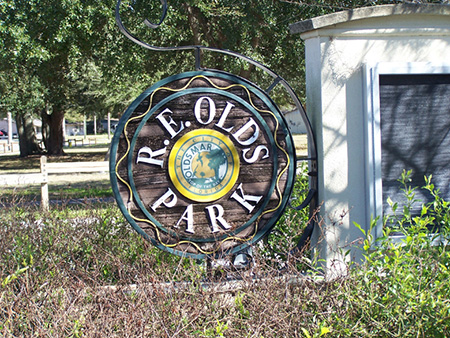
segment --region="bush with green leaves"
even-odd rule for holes
[[[424,177],[425,185],[421,188],[428,193],[432,198],[432,202],[424,203],[416,197],[416,190],[419,188],[411,186],[412,178],[411,180],[412,170],[403,170],[401,177],[399,181],[404,198],[401,202],[392,200],[388,197],[388,203],[391,208],[391,213],[384,218],[383,223],[385,226],[393,228],[402,228],[411,224],[416,225],[421,224],[429,228],[433,231],[445,231],[450,224],[450,215],[449,202],[444,199],[440,194],[440,190],[436,188],[432,181],[432,175]],[[420,206],[420,215],[414,214],[412,211],[418,203]]]
[[[404,171],[399,181],[406,201],[401,213],[397,213],[398,202],[390,201],[393,213],[385,217],[382,237],[374,238],[373,231],[376,221],[372,223],[370,229],[366,232],[359,227],[365,237],[363,247],[365,262],[351,270],[350,275],[343,284],[347,293],[342,302],[343,307],[351,316],[337,316],[337,324],[344,328],[343,332],[357,336],[396,337],[447,337],[450,333],[450,290],[448,286],[450,267],[450,250],[448,246],[448,202],[444,200],[431,182],[431,177],[425,177],[425,184],[423,188],[435,198],[433,202],[422,204],[421,215],[414,215],[410,212],[415,203],[422,203],[414,198],[417,187],[409,186],[411,171]],[[429,229],[438,227],[440,231],[435,233]],[[391,236],[395,232],[396,240]]]
[[[301,210],[294,209],[303,202],[307,196],[309,189],[309,184],[308,167],[306,162],[301,162],[297,170],[297,176],[293,188],[289,204],[275,226],[273,230],[266,239],[264,250],[268,257],[275,257],[286,259],[290,250],[294,249],[304,230],[310,221],[310,210],[308,206]]]

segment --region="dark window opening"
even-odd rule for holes
[[[422,188],[425,184],[424,176],[433,175],[432,182],[440,191],[440,196],[446,200],[450,201],[450,74],[416,74],[396,75],[380,75],[379,79],[382,163],[381,164],[383,193],[383,214],[391,214],[391,209],[386,201],[388,197],[401,205],[405,201],[404,194],[400,190],[400,184],[398,180],[401,176],[403,169],[412,170],[412,179],[411,186]],[[417,189],[415,198],[421,200],[412,210],[413,215],[420,215],[421,204],[433,201],[433,196],[421,189]]]

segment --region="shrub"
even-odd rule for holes
[[[349,277],[343,284],[348,296],[343,297],[343,304],[352,316],[338,316],[338,325],[345,328],[344,332],[364,336],[446,337],[450,332],[450,290],[448,286],[450,262],[450,252],[447,245],[448,239],[448,203],[439,196],[439,192],[431,182],[431,176],[425,178],[426,185],[422,187],[435,197],[433,202],[422,205],[421,215],[413,215],[411,211],[415,203],[420,203],[415,197],[414,191],[418,188],[409,186],[411,171],[404,171],[400,179],[406,202],[400,214],[396,214],[398,203],[389,201],[394,214],[385,217],[383,234],[381,238],[374,239],[372,232],[375,220],[366,234],[360,227],[365,237],[363,245],[365,261],[359,266],[352,270]],[[394,231],[400,240],[395,242],[391,236]],[[437,228],[442,231],[438,232],[429,231]]]

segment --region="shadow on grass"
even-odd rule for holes
[[[0,157],[0,174],[13,173],[32,170],[39,171],[40,169],[40,159],[41,155],[31,155],[27,157],[21,157],[18,155],[4,155]],[[69,151],[63,156],[53,156],[48,158],[48,162],[86,162],[105,161],[106,151],[103,147],[101,150],[93,150],[87,151],[80,148],[80,149],[75,152]]]
[[[109,180],[97,180],[95,181],[81,181],[69,183],[68,182],[56,183],[51,183],[49,186],[49,200],[67,201],[77,199],[106,199],[113,200],[113,195],[111,185]],[[7,205],[29,203],[40,203],[41,195],[40,185],[29,185],[31,186],[4,188],[0,188],[0,196],[1,194],[0,204]]]

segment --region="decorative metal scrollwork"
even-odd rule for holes
[[[296,159],[303,161],[309,161],[310,174],[310,189],[308,195],[301,205],[294,209],[300,210],[309,205],[311,213],[317,207],[317,152],[312,129],[304,109],[296,94],[288,82],[268,67],[257,61],[251,58],[236,52],[230,50],[200,45],[174,46],[155,46],[147,43],[132,34],[125,26],[120,18],[121,0],[118,0],[115,11],[115,18],[121,32],[130,40],[142,47],[154,51],[181,51],[192,50],[195,55],[195,68],[197,71],[210,69],[208,68],[202,68],[202,51],[225,54],[238,58],[255,66],[263,71],[270,76],[273,80],[271,84],[265,91],[268,95],[276,86],[280,85],[286,90],[301,116],[305,126],[308,138],[309,156]],[[162,25],[167,15],[168,5],[166,0],[160,0],[162,7],[161,14],[159,22],[155,23],[145,18],[143,22],[146,26],[152,29],[156,29]],[[303,247],[312,233],[314,225],[312,222],[306,227],[305,231],[297,245],[295,251]]]

